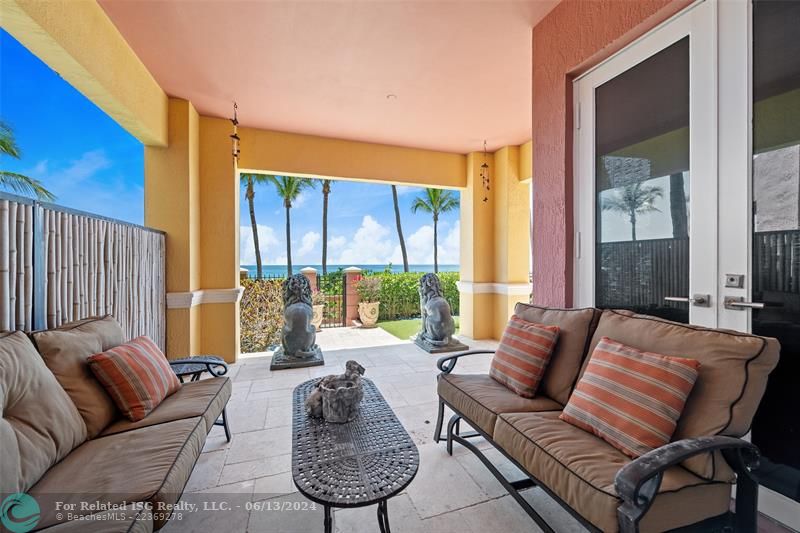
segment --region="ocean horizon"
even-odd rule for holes
[[[327,269],[329,274],[338,270],[354,266],[366,271],[379,272],[383,272],[387,267],[391,267],[393,273],[403,273],[403,264],[398,265],[394,264],[388,265],[375,264],[337,265],[328,264]],[[287,271],[287,265],[262,265],[262,275],[265,277],[286,277]],[[426,273],[434,271],[434,264],[409,264],[409,272],[413,272]],[[305,264],[299,263],[293,265],[293,273],[299,273],[303,268],[310,267],[315,268],[319,274],[323,273],[321,264]],[[439,272],[459,272],[459,265],[445,265],[439,264]],[[257,269],[256,265],[240,265],[240,268],[248,270],[248,277],[252,278],[256,277]]]

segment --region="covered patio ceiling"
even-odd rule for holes
[[[100,0],[100,4],[163,89],[170,95],[190,100],[203,116],[229,117],[234,99],[238,102],[243,125],[257,128],[462,153],[480,150],[485,138],[489,149],[524,143],[531,138],[531,29],[559,0],[456,2],[401,1],[377,2],[345,0],[333,2],[233,1],[222,2]]]

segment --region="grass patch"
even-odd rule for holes
[[[377,325],[389,333],[402,340],[409,340],[410,337],[418,332],[421,327],[421,321],[418,317],[414,319],[411,319],[379,322]],[[459,317],[455,315],[454,319],[457,333],[459,332]]]

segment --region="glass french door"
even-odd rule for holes
[[[770,377],[765,395],[748,436],[761,450],[759,511],[800,532],[800,197],[800,0],[703,0],[696,3],[574,82],[574,219],[575,225],[574,304],[628,309],[686,323],[733,329],[777,338],[782,346],[780,362]]]
[[[712,305],[716,297],[716,200],[717,188],[714,90],[715,48],[711,29],[715,11],[712,2],[701,3],[659,28],[577,80],[573,88],[576,109],[575,152],[575,219],[576,225],[575,304],[629,310],[686,323],[717,325]]]

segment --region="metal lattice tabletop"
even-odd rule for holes
[[[345,424],[329,423],[306,414],[304,402],[322,378],[316,378],[300,384],[293,391],[293,429],[292,466],[293,480],[299,491],[311,500],[326,506],[326,517],[329,507],[358,507],[378,503],[383,505],[385,513],[385,500],[399,493],[412,481],[418,470],[419,458],[417,447],[371,380],[362,379],[364,395],[357,418]],[[388,516],[385,525],[388,531]]]

